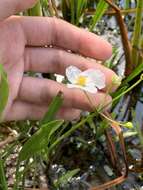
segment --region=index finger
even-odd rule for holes
[[[96,35],[74,26],[60,19],[55,18],[33,17],[23,17],[21,20],[22,25],[27,45],[34,46],[38,46],[51,45],[69,50],[71,50],[77,53],[81,54],[85,56],[102,60],[108,59],[111,55],[112,51],[112,47],[111,46],[107,41]]]
[[[23,11],[34,6],[34,4],[38,1],[36,0],[23,0],[25,1],[21,0],[0,0],[0,21],[8,17],[21,11]]]

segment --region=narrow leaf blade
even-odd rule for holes
[[[81,170],[79,169],[75,169],[71,171],[69,171],[65,174],[60,177],[57,181],[54,182],[56,183],[54,183],[56,187],[58,187],[62,184],[65,184],[74,176]]]
[[[0,156],[0,189],[4,190],[8,190],[7,184],[4,172],[3,162]]]
[[[53,120],[55,116],[59,110],[63,102],[63,93],[61,92],[59,92],[55,98],[53,100],[49,106],[48,110],[44,117],[41,121],[40,124],[42,125],[47,123]]]
[[[8,98],[9,94],[9,89],[7,76],[6,72],[5,72],[2,64],[0,64],[0,76],[1,80],[0,85],[0,118],[4,110],[7,103]]]
[[[54,132],[63,124],[63,120],[54,120],[56,121],[52,121],[44,125],[29,139],[24,145],[19,154],[19,162],[23,161],[29,158],[37,153],[47,146],[49,141],[49,135],[53,134],[53,132]]]
[[[93,17],[92,21],[91,19],[89,30],[92,31],[97,23],[101,18],[107,9],[108,8],[108,4],[103,0],[99,0],[101,1],[98,3],[96,11],[94,16]]]

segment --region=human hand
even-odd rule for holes
[[[73,65],[83,70],[90,68],[100,69],[105,74],[106,80],[106,88],[102,91],[100,91],[95,94],[89,94],[95,107],[99,106],[101,104],[106,104],[111,101],[111,97],[105,93],[107,89],[111,84],[113,79],[116,75],[113,71],[96,62],[92,62],[78,55],[81,55],[100,60],[105,60],[111,56],[112,49],[110,44],[101,38],[91,33],[87,32],[61,20],[55,18],[33,17],[28,17],[12,16],[8,18],[6,17],[32,6],[37,0],[0,0],[0,63],[2,63],[8,75],[8,78],[10,91],[8,103],[4,112],[3,117],[5,121],[13,120],[34,119],[41,119],[45,113],[52,98],[60,91],[62,91],[64,95],[64,99],[63,106],[59,112],[57,117],[65,119],[73,119],[79,116],[81,110],[91,110],[91,105],[84,93],[84,92],[79,89],[69,89],[64,85],[48,79],[43,79],[23,76],[24,72],[31,71],[45,73],[55,73],[65,75],[65,70],[68,66]],[[68,53],[66,50],[70,50],[75,53]],[[53,48],[45,47],[51,44]]]

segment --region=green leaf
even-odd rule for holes
[[[75,7],[76,9],[75,4],[75,0],[70,0],[71,8],[71,23],[74,24],[75,22]]]
[[[4,172],[3,162],[0,156],[0,190],[8,190],[6,179]]]
[[[41,4],[39,0],[36,5],[32,8],[28,10],[28,15],[31,16],[42,16],[42,13]]]
[[[132,80],[136,77],[142,72],[143,72],[143,62],[137,66],[127,78],[123,81],[122,86],[123,86]]]
[[[43,119],[41,120],[40,125],[46,124],[47,123],[53,120],[55,116],[59,110],[63,102],[63,93],[61,92],[59,92],[55,98],[53,100],[49,106],[48,111],[45,115]]]
[[[0,117],[1,117],[7,103],[8,98],[9,94],[9,88],[8,83],[7,76],[6,72],[5,72],[2,64],[0,64],[0,76],[1,80],[0,85]]]
[[[129,85],[128,84],[118,89],[116,92],[112,93],[112,103],[112,108],[116,108],[115,107],[120,100],[121,99],[116,99],[118,100],[114,101],[113,100],[117,98],[115,97],[117,97],[128,89]]]
[[[136,67],[132,73],[123,81],[120,87],[116,92],[112,93],[112,98],[115,98],[121,94],[126,90],[127,90],[127,89],[129,86],[129,82],[130,82],[142,72],[143,72],[143,63],[140,64],[140,65]],[[116,101],[112,104],[113,108],[119,100],[118,100]]]
[[[69,0],[62,0],[61,3],[62,12],[64,20],[69,21],[67,22],[71,22],[71,15],[70,2]]]
[[[58,129],[60,128],[64,121],[62,120],[54,120],[56,121],[52,121],[44,125],[29,139],[24,145],[22,149],[19,154],[19,162],[23,161],[39,152],[40,151],[48,145],[51,135]]]
[[[129,9],[130,7],[130,0],[125,0],[124,3],[124,9]]]
[[[75,169],[71,171],[69,171],[65,174],[60,177],[59,179],[54,182],[55,187],[57,187],[57,188],[61,185],[66,184],[70,179],[71,181],[71,178],[77,174],[80,170],[81,169]]]
[[[142,20],[143,16],[142,12],[143,6],[143,1],[141,0],[137,0],[136,12],[135,17],[135,22],[132,37],[133,35],[132,40],[132,60],[134,68],[139,64],[139,53],[138,48],[142,48],[140,46],[141,37],[142,33]]]
[[[87,0],[79,0],[77,1],[77,5],[76,8],[77,6],[76,15],[76,25],[80,24],[79,23],[79,21],[83,13],[85,8],[86,8],[87,4]]]
[[[128,85],[126,85],[120,88],[115,92],[111,94],[112,96],[112,98],[116,98],[118,96],[123,92],[130,86]]]
[[[79,21],[81,17],[84,12],[85,9],[87,5],[87,0],[62,0],[62,11],[64,19],[73,24],[78,25],[79,23]]]
[[[92,19],[90,23],[90,25],[89,30],[92,31],[97,23],[101,18],[107,9],[108,8],[108,4],[103,0],[100,0],[100,1],[97,6],[97,8],[95,14]]]

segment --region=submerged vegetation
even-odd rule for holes
[[[93,112],[89,113],[82,113],[80,120],[71,122],[66,122],[62,120],[55,120],[55,115],[59,110],[63,102],[63,96],[62,91],[58,93],[51,103],[45,116],[41,121],[27,121],[2,123],[0,127],[0,189],[5,190],[11,189],[15,190],[20,189],[55,189],[68,190],[72,189],[77,190],[85,190],[89,189],[94,190],[102,190],[106,189],[121,190],[141,189],[143,186],[143,136],[142,132],[143,128],[143,88],[142,84],[143,76],[143,0],[113,0],[115,1],[106,0],[40,0],[35,7],[20,14],[31,16],[55,16],[63,19],[79,27],[81,27],[102,36],[110,41],[113,46],[113,54],[111,58],[103,64],[112,69],[119,75],[122,80],[116,79],[112,82],[121,84],[117,91],[111,94],[112,98],[112,107],[110,112],[102,112],[103,108],[102,106],[98,109],[93,108]],[[0,99],[1,97],[0,112],[1,114],[5,106],[8,95],[8,87],[6,75],[2,67],[0,67],[0,71],[2,77]],[[48,74],[43,77],[51,77],[55,79],[57,77]],[[90,97],[85,93],[90,103]],[[26,73],[32,75],[37,75],[34,73]],[[62,80],[65,83],[67,79]]]

